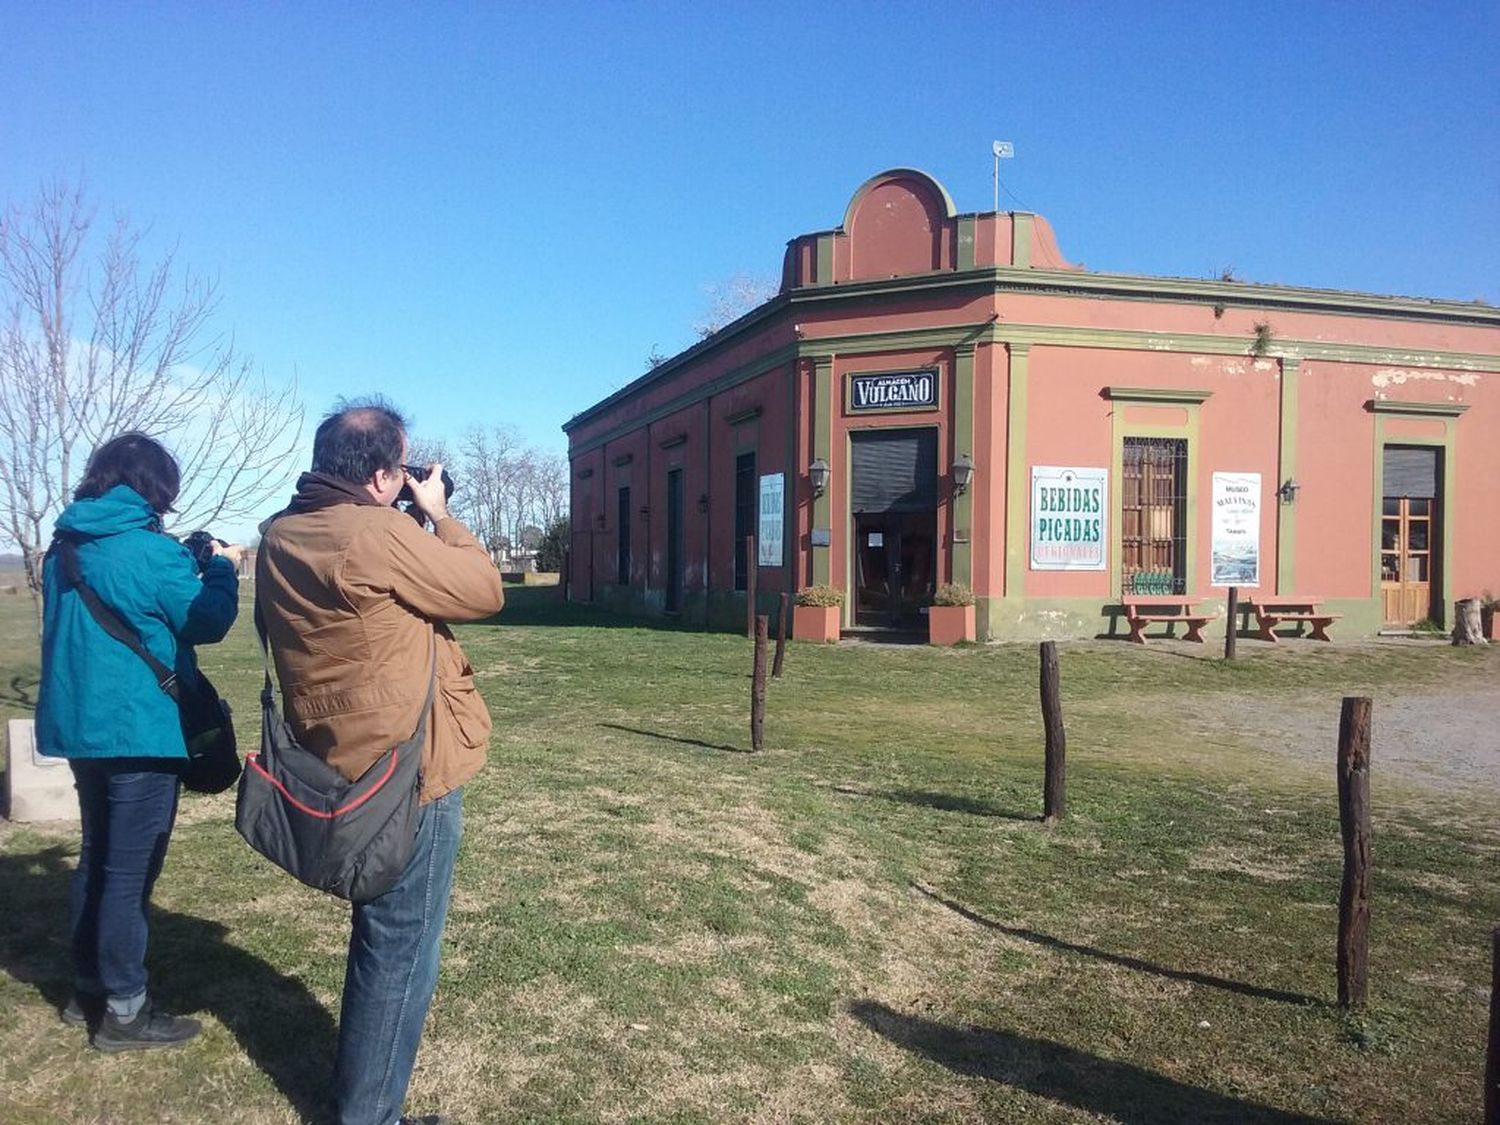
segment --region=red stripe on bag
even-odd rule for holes
[[[386,772],[367,793],[344,806],[327,813],[313,809],[296,799],[280,781],[260,766],[257,754],[247,755],[246,763],[275,787],[287,801],[300,811],[310,816],[320,819],[333,819],[352,811],[373,797],[389,779],[397,767],[399,756],[399,750],[393,748],[391,763]]]

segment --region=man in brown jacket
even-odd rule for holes
[[[399,1117],[437,977],[439,949],[462,827],[462,787],[484,765],[491,723],[468,662],[445,623],[490,617],[504,604],[500,577],[484,548],[462,524],[448,515],[439,464],[420,482],[404,469],[407,423],[388,403],[376,400],[344,407],[323,420],[315,436],[312,471],[301,476],[291,505],[267,524],[257,559],[257,601],[266,625],[287,716],[299,741],[350,780],[358,777],[394,744],[412,736],[427,698],[435,651],[437,681],[424,749],[420,820],[411,861],[392,890],[353,907],[334,1081],[339,1125],[377,1125],[442,1119]],[[406,485],[432,531],[392,505]]]

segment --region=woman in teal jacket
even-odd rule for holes
[[[155,1009],[148,999],[145,960],[148,898],[162,866],[177,807],[179,779],[187,758],[175,703],[140,656],[99,626],[53,553],[45,560],[41,682],[36,715],[37,746],[42,754],[69,759],[79,797],[83,838],[71,892],[71,935],[76,977],[75,995],[62,1014],[65,1021],[91,1027],[93,1046],[108,1051],[176,1045],[198,1034],[200,1023]],[[71,503],[56,521],[56,535],[75,542],[81,578],[138,633],[145,648],[184,679],[198,676],[192,645],[219,642],[234,622],[238,609],[237,548],[218,549],[200,571],[189,551],[163,532],[161,519],[178,496],[180,477],[176,461],[157,442],[136,432],[114,438],[96,450]]]

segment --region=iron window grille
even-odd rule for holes
[[[1188,442],[1183,438],[1124,438],[1123,457],[1121,526],[1122,532],[1122,594],[1153,595],[1185,595],[1188,562],[1186,544],[1186,488],[1188,464]]]

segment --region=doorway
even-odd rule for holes
[[[1441,450],[1433,447],[1387,446],[1384,451],[1380,562],[1383,625],[1394,628],[1408,628],[1432,617],[1434,575],[1440,572],[1440,560]]]
[[[933,427],[866,431],[851,434],[851,482],[853,621],[854,626],[917,632],[925,632],[925,611],[935,590],[937,571],[937,431]]]
[[[665,603],[664,607],[667,612],[680,612],[682,607],[683,589],[683,471],[679,468],[670,470],[667,475],[666,548]]]

